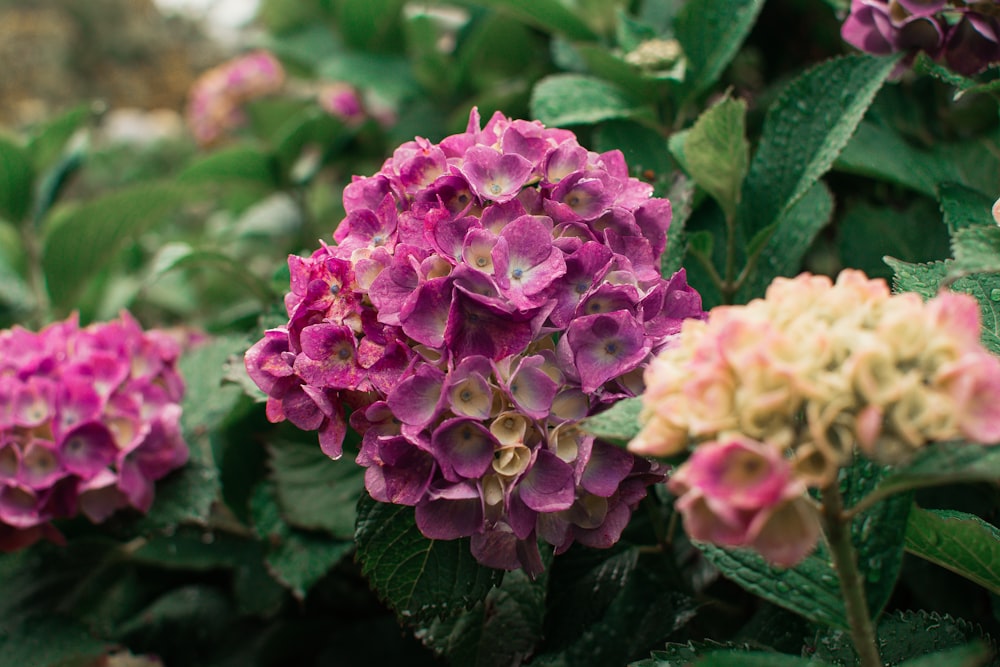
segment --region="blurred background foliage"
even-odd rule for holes
[[[731,102],[746,156],[760,139],[766,113],[789,83],[817,64],[849,52],[838,31],[848,3],[837,0],[456,0],[263,0],[251,25],[223,43],[192,22],[136,0],[0,0],[0,96],[0,327],[40,325],[78,310],[83,322],[107,319],[126,307],[146,325],[193,327],[217,337],[188,362],[189,394],[185,423],[198,451],[194,468],[167,481],[150,518],[122,517],[99,529],[83,522],[64,525],[71,547],[44,545],[0,560],[0,665],[126,664],[118,649],[159,656],[168,665],[205,665],[514,664],[534,655],[533,665],[624,664],[672,641],[718,637],[796,652],[815,627],[730,585],[683,541],[670,556],[625,546],[599,554],[575,548],[551,568],[551,599],[533,600],[513,574],[468,616],[409,628],[373,593],[352,558],[359,480],[349,461],[330,463],[315,446],[314,435],[266,423],[259,401],[244,393],[240,354],[274,318],[288,284],[285,259],[328,241],[343,213],[340,194],[353,175],[373,174],[398,145],[418,135],[435,141],[465,128],[471,107],[570,128],[593,150],[622,149],[632,170],[675,204],[668,265],[685,267],[708,305],[749,298],[753,288],[720,290],[710,272],[723,272],[726,233],[738,233],[743,253],[754,228],[727,229],[723,218],[740,197],[727,201],[686,158],[685,139],[705,110]],[[850,266],[891,279],[885,255],[912,263],[951,256],[938,190],[941,181],[959,183],[964,199],[991,203],[1000,187],[997,105],[991,90],[964,92],[919,68],[880,88],[852,138],[822,178],[815,223],[774,275],[807,269],[829,274]],[[198,146],[182,122],[188,90],[201,71],[252,48],[275,53],[289,75],[283,91],[246,103],[246,122],[210,147]],[[907,560],[890,609],[918,605],[935,613],[972,616],[988,630],[997,629],[996,597],[958,577],[927,587],[925,562]],[[354,88],[365,112],[359,123],[331,115],[317,103],[317,91],[334,82]],[[629,526],[626,544],[654,544],[671,514],[665,501]],[[983,484],[946,501],[997,523],[997,488]],[[514,607],[534,626],[491,625],[492,610]]]

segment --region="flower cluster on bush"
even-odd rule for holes
[[[865,52],[880,55],[902,52],[913,54],[922,51],[935,60],[942,60],[953,70],[964,75],[971,75],[1000,60],[1000,13],[995,2],[969,3],[951,0],[852,0],[850,14],[842,27],[842,36],[846,41]]]
[[[816,519],[804,495],[807,487],[823,488],[835,480],[839,468],[849,463],[856,448],[876,462],[900,464],[926,443],[961,438],[991,444],[1000,442],[1000,360],[981,346],[979,304],[969,295],[945,292],[924,303],[916,293],[892,295],[883,280],[870,280],[859,271],[845,269],[834,284],[826,277],[807,275],[774,281],[763,298],[742,306],[714,308],[707,321],[685,321],[678,344],[663,351],[647,368],[641,432],[628,448],[635,453],[663,456],[677,454],[694,442],[694,453],[670,480],[670,488],[682,496],[677,505],[693,538],[718,544],[752,546],[775,563],[792,564],[806,555],[817,541]]]
[[[203,146],[212,145],[229,132],[243,125],[246,121],[243,106],[250,101],[279,91],[285,83],[285,72],[280,62],[269,52],[260,50],[229,60],[201,74],[191,87],[186,112],[187,122],[197,142]]]
[[[665,280],[658,269],[672,212],[668,200],[652,198],[652,186],[630,177],[621,152],[595,153],[580,147],[573,133],[495,114],[483,128],[474,109],[466,131],[435,143],[419,138],[399,147],[377,175],[355,179],[344,191],[345,218],[334,233],[337,246],[323,245],[308,258],[290,257],[291,292],[285,296],[289,324],[270,331],[246,353],[247,373],[269,397],[266,410],[271,421],[287,419],[305,430],[318,430],[321,446],[329,456],[339,457],[346,428],[344,404],[353,408],[349,424],[364,436],[357,462],[366,467],[366,487],[375,500],[415,506],[417,525],[426,536],[440,540],[471,536],[474,556],[482,563],[500,568],[540,571],[539,538],[563,552],[575,541],[602,548],[615,543],[647,486],[663,477],[655,466],[580,431],[578,421],[642,390],[642,370],[648,359],[676,336],[684,319],[703,316],[699,295],[687,285],[682,271]]]
[[[82,513],[97,524],[119,509],[129,506],[146,513],[154,497],[154,482],[187,461],[188,450],[179,429],[183,383],[175,367],[180,350],[178,342],[155,329],[145,333],[134,319],[124,312],[118,320],[80,328],[75,317],[51,325],[36,333],[19,327],[0,332],[0,551],[23,547],[42,537],[60,538],[49,521]]]

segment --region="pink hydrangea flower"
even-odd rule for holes
[[[676,508],[682,514],[686,531],[693,539],[718,545],[753,548],[772,563],[787,567],[797,564],[814,549],[819,537],[819,517],[805,495],[806,485],[795,476],[791,466],[774,447],[736,435],[701,444],[671,477],[667,487],[678,496]]]
[[[131,316],[123,312],[119,320],[80,328],[75,317],[35,333],[18,327],[0,333],[0,550],[18,549],[42,537],[59,538],[49,521],[82,513],[95,522],[101,522],[121,507],[132,507],[145,513],[153,502],[154,482],[186,462],[189,451],[179,431],[183,383],[175,368],[180,348],[172,338],[157,330],[145,332]]]
[[[375,500],[415,506],[418,528],[433,539],[471,538],[476,559],[493,567],[540,571],[539,538],[563,552],[574,542],[601,547],[613,545],[647,486],[663,476],[655,465],[587,435],[576,424],[582,419],[642,390],[641,372],[653,353],[672,342],[685,319],[703,317],[699,295],[687,285],[682,271],[666,280],[658,272],[670,218],[670,202],[652,198],[652,187],[629,176],[621,152],[595,153],[581,147],[572,133],[496,114],[483,127],[475,109],[466,130],[435,144],[420,137],[399,147],[374,177],[357,177],[344,191],[345,218],[334,233],[335,246],[324,245],[308,258],[290,257],[291,291],[286,297],[287,325],[269,332],[245,354],[248,374],[268,396],[268,416],[319,432],[321,446],[330,456],[340,456],[348,405],[351,425],[364,436],[357,462],[366,467],[366,487]]]
[[[274,93],[281,89],[285,80],[285,72],[279,61],[269,52],[260,50],[232,59],[205,72],[192,84],[185,113],[187,122],[197,142],[204,147],[214,144],[226,134],[244,124],[245,118],[242,107],[248,101]]]

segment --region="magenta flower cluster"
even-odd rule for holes
[[[652,186],[630,177],[621,152],[594,153],[581,147],[572,132],[495,114],[483,128],[474,109],[466,131],[435,143],[419,138],[399,147],[376,176],[355,179],[344,191],[345,218],[334,233],[337,246],[324,245],[308,258],[290,257],[291,292],[285,296],[289,324],[272,330],[245,355],[248,374],[269,397],[266,410],[271,421],[287,419],[302,429],[318,431],[323,451],[338,458],[346,429],[345,404],[353,409],[349,424],[364,436],[357,462],[366,467],[366,487],[375,500],[414,506],[419,530],[435,540],[470,536],[475,557],[491,567],[540,571],[538,538],[563,551],[575,542],[603,548],[615,543],[647,486],[663,477],[649,462],[589,436],[577,426],[581,420],[643,390],[642,373],[647,361],[679,332],[683,319],[703,316],[699,295],[687,285],[682,271],[665,280],[658,269],[672,212],[668,200],[652,198]]]
[[[189,453],[179,428],[183,383],[175,368],[180,345],[158,330],[146,332],[125,312],[118,320],[81,329],[75,317],[52,325],[36,333],[18,327],[0,332],[0,551],[23,547],[42,537],[60,539],[49,521],[82,513],[95,522],[101,522],[117,510],[128,505],[145,513],[154,499],[154,482],[185,463]]]
[[[847,42],[868,53],[883,55],[899,52],[915,53],[922,51],[935,60],[943,60],[952,70],[965,75],[975,74],[990,65],[1000,61],[1000,10],[996,2],[967,2],[952,0],[852,0],[850,14],[842,27],[842,36]]]
[[[279,91],[284,86],[286,75],[281,63],[269,51],[259,50],[227,61],[202,73],[191,87],[185,114],[187,124],[199,145],[209,146],[219,141],[229,132],[247,123],[244,108],[247,102]]]

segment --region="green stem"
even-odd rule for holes
[[[874,628],[871,620],[861,575],[857,563],[857,556],[851,540],[850,527],[850,520],[844,517],[842,498],[836,481],[823,490],[823,522],[834,565],[839,577],[841,591],[844,597],[845,608],[855,649],[860,659],[861,667],[883,667],[878,650]]]

